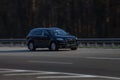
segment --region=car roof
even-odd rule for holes
[[[35,28],[32,30],[56,30],[61,28],[55,27],[51,27],[49,28]]]

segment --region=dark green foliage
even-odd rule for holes
[[[60,27],[73,34],[79,37],[120,37],[120,0],[0,0],[0,38],[25,38],[25,37],[29,31],[30,30],[35,27]]]

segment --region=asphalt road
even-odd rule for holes
[[[36,51],[30,51],[26,48],[16,47],[0,47],[0,80],[120,80],[120,49],[111,49],[85,48],[81,48],[75,51],[72,51],[68,49],[57,51],[48,51],[48,49],[39,49]]]

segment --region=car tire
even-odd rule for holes
[[[55,42],[51,42],[49,49],[49,50],[53,51],[57,51],[58,49],[58,47],[56,43]]]
[[[29,42],[28,45],[28,49],[31,51],[35,51],[36,49],[33,42]]]
[[[72,47],[71,50],[77,50],[78,47]]]

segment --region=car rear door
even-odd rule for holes
[[[35,46],[37,47],[41,47],[41,44],[42,40],[41,42],[42,34],[42,30],[40,29],[39,31],[39,29],[35,31],[33,37]]]

